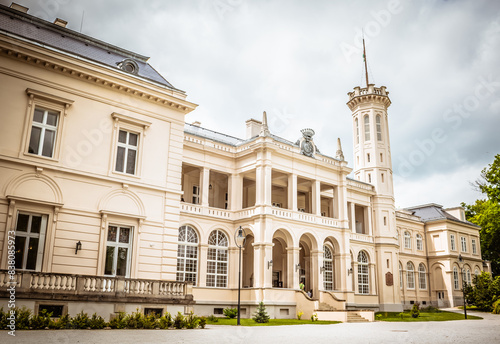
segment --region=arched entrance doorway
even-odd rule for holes
[[[287,248],[288,248],[291,242],[290,235],[285,231],[280,229],[275,232],[273,236],[272,243],[274,244],[272,250],[272,287],[277,288],[293,288],[293,281],[290,280],[289,275],[289,265]]]

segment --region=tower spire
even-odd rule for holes
[[[367,67],[367,63],[366,56],[365,46],[364,33],[363,34],[363,57],[365,70],[366,86],[367,88],[369,84],[369,83]]]

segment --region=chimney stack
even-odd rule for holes
[[[29,8],[18,4],[13,2],[12,2],[10,6],[10,8],[21,12],[26,13],[28,12]]]
[[[65,28],[68,22],[59,18],[56,18],[54,22],[54,24],[55,24],[61,27]]]

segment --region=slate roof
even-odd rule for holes
[[[150,58],[112,45],[69,29],[16,10],[0,5],[0,33],[6,33],[27,39],[46,47],[50,47],[86,59],[120,70],[117,64],[121,62],[125,59],[133,59],[137,64],[139,68],[137,75],[133,74],[128,75],[137,76],[152,81],[168,88],[176,89],[152,67],[146,62]]]
[[[424,223],[437,220],[450,220],[455,222],[464,223],[471,226],[480,227],[468,221],[463,221],[450,214],[443,209],[441,205],[435,204],[429,204],[425,205],[407,208],[404,209],[411,211],[414,215],[419,216]]]
[[[212,140],[218,142],[233,146],[238,146],[247,142],[249,142],[256,138],[256,137],[246,140],[241,139],[228,135],[208,129],[196,125],[185,123],[184,131],[189,134],[195,135],[203,138],[207,138]]]

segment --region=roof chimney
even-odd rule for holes
[[[54,22],[54,24],[55,24],[61,27],[65,28],[68,22],[59,18],[56,18]]]
[[[29,9],[28,7],[25,7],[16,3],[12,2],[10,6],[10,8],[24,13],[27,13]]]
[[[197,121],[195,121],[191,124],[194,126],[200,127],[201,126],[201,122]]]
[[[254,119],[250,119],[246,121],[246,139],[248,139],[259,135],[261,130],[262,122]]]

